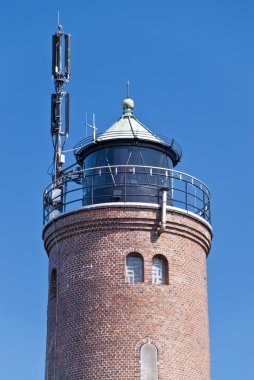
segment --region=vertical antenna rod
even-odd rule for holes
[[[87,127],[91,128],[93,131],[93,140],[95,144],[96,141],[96,130],[97,130],[95,122],[95,115],[93,112],[92,119],[92,125],[88,124],[87,119],[87,111],[86,113],[86,119],[85,123],[86,131],[86,138],[87,136]]]
[[[51,132],[54,150],[54,168],[53,181],[56,181],[61,176],[62,166],[64,162],[64,157],[62,154],[62,149],[63,145],[62,138],[68,138],[69,132],[69,93],[65,92],[64,89],[65,85],[69,82],[70,74],[70,41],[71,35],[62,32],[63,27],[59,23],[59,11],[58,14],[58,30],[52,37],[52,77],[54,81],[55,89],[55,93],[51,95]],[[65,117],[63,117],[63,98],[65,98],[64,106],[65,108]]]
[[[126,88],[127,86],[127,98],[130,98],[130,82],[128,79],[127,83]]]

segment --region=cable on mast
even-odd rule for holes
[[[57,182],[61,175],[63,165],[65,161],[65,157],[62,153],[63,143],[62,138],[68,138],[69,134],[69,111],[70,95],[65,90],[65,86],[69,81],[71,69],[70,60],[71,35],[63,33],[63,28],[59,21],[59,11],[58,13],[58,30],[52,37],[52,77],[54,81],[55,91],[51,96],[51,134],[53,142],[54,152],[54,168],[53,181]]]

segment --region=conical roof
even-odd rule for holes
[[[90,136],[80,141],[74,148],[74,150],[77,161],[81,163],[85,155],[87,155],[89,151],[111,143],[118,144],[119,140],[123,140],[127,141],[134,140],[142,142],[149,142],[157,145],[166,150],[172,159],[174,167],[180,160],[182,155],[182,151],[180,145],[173,139],[165,137],[162,137],[152,132],[133,115],[134,101],[130,98],[123,99],[123,107],[124,111],[122,116],[109,128],[104,133]]]
[[[134,101],[129,98],[123,100],[123,106],[124,112],[122,116],[109,128],[96,139],[100,142],[107,140],[118,139],[139,139],[151,141],[159,143],[163,143],[163,141],[153,133],[146,127],[134,116],[132,112],[134,107]]]

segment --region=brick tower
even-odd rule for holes
[[[173,169],[181,159],[181,149],[174,139],[164,138],[148,130],[133,114],[134,102],[128,97],[123,102],[123,116],[105,132],[82,140],[75,148],[75,164],[70,171],[62,169],[60,174],[44,192],[44,223],[43,238],[49,261],[48,330],[47,335],[46,380],[210,380],[206,261],[210,246],[212,232],[210,221],[210,193],[205,184],[191,176]]]

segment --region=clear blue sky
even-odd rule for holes
[[[0,377],[5,380],[43,380],[46,333],[47,283],[47,259],[41,239],[42,221],[42,191],[50,180],[46,172],[53,156],[49,133],[50,105],[50,94],[53,90],[51,75],[51,35],[56,31],[56,15],[59,8],[64,30],[72,34],[72,74],[69,89],[71,93],[71,134],[68,144],[70,148],[86,134],[83,125],[86,111],[96,113],[97,126],[101,132],[112,124],[121,114],[121,101],[125,94],[125,85],[128,78],[131,83],[131,94],[136,103],[135,113],[147,126],[161,134],[174,137],[183,146],[183,159],[177,168],[204,180],[211,187],[214,237],[208,263],[208,273],[212,380],[254,380],[253,356],[254,327],[254,313],[253,196],[254,44],[254,2],[245,0],[156,0],[130,0],[126,2],[109,0],[62,0],[25,1],[12,0],[1,2],[0,103],[2,183],[1,190],[1,250]]]

